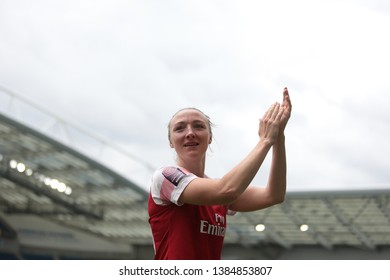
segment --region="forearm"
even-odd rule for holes
[[[273,146],[271,167],[268,181],[267,185],[267,189],[269,196],[273,198],[277,202],[282,202],[284,199],[286,191],[286,181],[287,169],[286,158],[285,139],[284,135],[279,135],[278,139]]]
[[[221,178],[221,182],[223,187],[223,191],[233,196],[238,196],[244,192],[251,182],[256,175],[272,145],[269,141],[264,141],[260,140],[253,150],[236,166],[229,172]]]
[[[223,177],[221,179],[222,187],[222,192],[227,194],[235,198],[242,194],[249,185],[257,173],[270,149],[276,142],[278,138],[280,121],[284,110],[280,108],[279,103],[273,104],[260,121],[259,132],[260,140],[252,151],[234,168]]]

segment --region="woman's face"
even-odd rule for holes
[[[169,127],[169,138],[171,147],[175,149],[177,154],[180,159],[199,157],[204,157],[212,138],[210,125],[208,119],[201,112],[194,109],[185,109],[178,112],[171,120]]]

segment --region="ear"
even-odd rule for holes
[[[173,148],[173,145],[170,141],[170,147]]]
[[[212,136],[210,136],[209,140],[209,144],[213,143],[212,142]]]

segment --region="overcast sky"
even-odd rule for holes
[[[209,115],[216,126],[206,169],[207,174],[212,177],[219,177],[232,168],[249,152],[258,140],[257,132],[259,120],[272,102],[281,101],[283,87],[288,86],[293,104],[293,113],[286,131],[289,191],[298,191],[390,188],[390,131],[389,127],[390,113],[390,57],[389,52],[390,4],[387,0],[325,1],[228,1],[204,1],[166,0],[162,1],[102,0],[98,1],[72,0],[60,1],[0,0],[0,84],[41,106],[121,147],[155,168],[174,163],[175,155],[168,145],[166,125],[178,108],[197,107]],[[266,184],[269,165],[269,157],[253,183],[259,185]],[[113,169],[121,161],[110,154],[108,163]],[[129,178],[136,178],[130,167],[122,166]]]

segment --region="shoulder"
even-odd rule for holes
[[[164,205],[172,203],[179,205],[178,201],[177,201],[185,187],[194,179],[198,177],[187,170],[178,166],[165,166],[161,167],[155,171],[152,177],[150,192],[154,202],[160,205]]]

